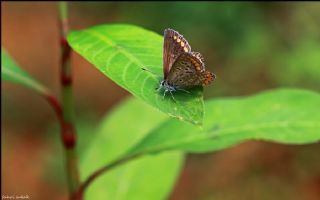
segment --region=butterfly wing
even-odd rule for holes
[[[172,29],[165,29],[164,34],[164,39],[163,58],[163,65],[164,79],[166,79],[172,66],[174,62],[181,53],[190,52],[191,52],[191,48],[186,39],[180,34],[176,31]]]
[[[203,86],[208,85],[211,81],[215,79],[215,75],[205,69],[205,65],[203,61],[203,58],[200,53],[194,52],[187,52],[180,54],[180,56],[174,62],[166,80],[167,80],[168,84],[177,88],[187,88],[197,86]]]

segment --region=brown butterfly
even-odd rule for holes
[[[189,44],[185,38],[180,34],[176,31],[172,29],[165,29],[164,34],[163,62],[163,67],[164,79],[160,83],[160,88],[163,88],[165,90],[164,97],[166,92],[170,92],[172,96],[173,91],[181,90],[186,91],[185,89],[191,88],[197,86],[205,86],[215,79],[215,75],[213,73],[206,70],[203,56],[197,52],[192,52]]]
[[[197,52],[192,52],[189,44],[185,38],[180,34],[176,31],[172,29],[165,29],[164,34],[163,62],[163,71],[164,77],[160,84],[159,90],[164,88],[164,97],[168,91],[171,95],[174,100],[172,92],[180,90],[190,93],[185,89],[188,89],[197,86],[205,86],[211,83],[216,77],[213,73],[206,70],[203,56]]]

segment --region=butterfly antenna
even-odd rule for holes
[[[160,76],[151,71],[143,67],[141,69],[150,73],[154,75],[155,76],[159,77]]]

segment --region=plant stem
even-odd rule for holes
[[[63,120],[63,113],[61,104],[57,99],[57,98],[49,92],[42,96],[48,101],[48,103],[51,105],[55,112],[57,116],[61,130],[64,129],[62,128],[64,123]]]
[[[69,29],[68,24],[68,17],[67,2],[59,2],[59,27],[60,31],[61,53],[61,60],[60,79],[62,90],[62,99],[63,121],[61,135],[65,151],[66,166],[67,174],[68,186],[70,197],[77,191],[80,184],[78,164],[77,154],[75,149],[76,143],[76,130],[74,126],[74,109],[73,102],[71,66],[70,63],[70,57],[71,49],[67,42],[66,37]]]

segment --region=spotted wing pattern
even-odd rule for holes
[[[188,88],[196,86],[203,86],[208,85],[211,81],[215,79],[215,75],[212,73],[208,71],[206,71],[204,61],[203,63],[203,58],[201,54],[196,52],[187,52],[180,54],[180,56],[174,62],[166,80],[167,80],[168,84],[177,88]]]
[[[175,61],[182,53],[191,52],[191,48],[186,39],[180,34],[176,31],[171,29],[165,29],[164,34],[164,38],[163,59],[163,67],[164,79],[166,79],[172,66]]]

